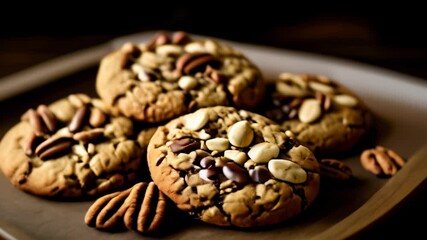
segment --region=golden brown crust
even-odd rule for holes
[[[147,158],[152,179],[163,193],[169,197],[178,207],[193,216],[209,223],[222,226],[229,226],[248,227],[270,225],[284,221],[298,215],[314,201],[318,193],[320,183],[319,166],[312,152],[300,145],[289,145],[291,141],[281,129],[265,118],[245,111],[241,114],[232,108],[222,107],[214,107],[198,110],[188,119],[189,115],[185,115],[168,123],[164,126],[159,127],[151,140],[147,150]],[[234,155],[224,154],[224,150],[209,150],[206,146],[219,149],[228,144],[223,138],[228,138],[232,143],[235,136],[228,135],[222,131],[232,132],[233,126],[244,126],[238,122],[243,116],[247,116],[258,124],[253,125],[254,138],[249,147],[240,148],[233,146],[235,150],[243,152]],[[275,162],[269,168],[272,174],[277,174],[275,163],[282,163],[290,167],[288,172],[296,170],[291,177],[279,175],[263,180],[261,175],[252,179],[245,171],[253,172],[256,167],[266,168],[271,162]],[[270,161],[255,163],[250,159],[243,161],[238,157],[247,154],[255,160],[259,157],[254,151],[244,152],[249,150],[269,146],[271,150],[264,150],[274,152],[276,144],[281,147],[280,153],[271,153],[276,162]],[[209,111],[210,121],[197,128],[201,116],[200,111]],[[203,134],[213,125],[217,126],[218,134],[212,134],[209,138]],[[222,167],[211,167],[205,168],[205,164],[211,164],[208,156],[212,156],[216,164],[226,164]],[[222,172],[216,172],[214,177],[208,178],[201,172],[217,171],[222,168]],[[188,127],[198,129],[193,130],[186,128],[186,118],[189,123]],[[269,143],[265,144],[263,138],[268,139]],[[229,147],[227,151],[236,152]],[[285,145],[292,150],[285,150]],[[236,159],[231,160],[223,155]],[[234,172],[230,175],[227,170]],[[189,166],[186,161],[192,162]],[[226,124],[218,126],[218,123]],[[277,178],[287,179],[285,181]],[[280,160],[284,158],[289,160]]]
[[[295,133],[297,139],[317,154],[325,156],[331,156],[344,153],[351,150],[367,136],[371,131],[373,124],[373,116],[362,100],[356,95],[344,86],[325,76],[306,74],[282,73],[278,78],[268,94],[269,97],[259,111],[261,113],[281,124],[286,130],[290,130]]]
[[[138,171],[148,171],[140,168],[142,159],[146,146],[142,141],[138,142],[135,136],[138,130],[131,121],[125,117],[110,115],[107,109],[99,99],[93,99],[83,94],[73,94],[46,106],[42,105],[36,110],[32,109],[23,115],[21,121],[9,130],[3,138],[0,144],[0,168],[13,185],[19,189],[40,196],[58,198],[80,198],[102,194],[125,187],[138,179]]]
[[[134,120],[155,123],[170,119],[195,110],[202,107],[221,105],[232,105],[244,108],[254,108],[262,99],[264,92],[264,82],[260,70],[243,55],[229,46],[211,39],[202,39],[192,40],[187,36],[189,41],[175,43],[171,42],[167,35],[162,35],[163,40],[154,44],[159,36],[155,36],[152,43],[143,43],[139,45],[125,44],[122,48],[108,54],[101,61],[96,81],[96,89],[101,98],[114,110]]]

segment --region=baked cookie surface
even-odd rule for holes
[[[171,119],[199,108],[221,105],[227,105],[250,109],[255,107],[261,100],[265,89],[263,79],[260,71],[251,61],[239,52],[228,45],[211,39],[193,39],[184,32],[176,32],[170,36],[160,32],[150,42],[138,44],[129,43],[125,44],[119,49],[109,54],[102,59],[97,76],[96,85],[97,93],[109,106],[122,114],[135,120],[153,123]]]
[[[296,143],[290,132],[286,132],[278,125],[263,116],[231,107],[218,106],[201,109],[173,120],[158,129],[151,139],[147,151],[147,158],[151,176],[156,185],[181,209],[205,222],[221,226],[249,227],[271,225],[287,220],[299,214],[314,201],[318,193],[320,181],[318,162],[309,149]]]
[[[22,115],[21,121],[11,128],[2,139],[0,145],[0,168],[13,185],[17,188],[35,195],[63,199],[95,196],[122,188],[135,181],[140,173],[141,164],[146,147],[150,132],[142,132],[138,135],[136,128],[130,120],[124,117],[114,117],[109,114],[102,102],[98,99],[93,99],[83,94],[74,94],[48,105],[40,105],[35,109],[31,109]]]
[[[325,76],[304,74],[282,73],[276,81],[274,86],[268,89],[266,101],[257,112],[260,113],[281,124],[285,130],[291,130],[300,142],[311,149],[314,153],[322,155],[332,155],[341,154],[352,149],[357,144],[371,131],[373,122],[373,117],[369,110],[364,104],[362,100],[348,89]]]

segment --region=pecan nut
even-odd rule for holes
[[[166,197],[157,187],[153,182],[148,183],[144,182],[141,182],[126,190],[108,194],[98,199],[91,205],[86,214],[84,220],[87,225],[99,229],[118,229],[125,228],[136,231],[140,233],[149,233],[158,229],[164,217],[166,210]]]
[[[176,65],[176,69],[186,74],[194,73],[199,71],[203,72],[207,69],[206,68],[209,64],[212,68],[216,68],[219,66],[219,62],[217,58],[215,56],[206,53],[194,54],[187,53],[182,56],[177,60]]]
[[[157,186],[152,182],[148,183],[142,182],[135,185],[134,186],[128,198],[129,205],[124,216],[124,223],[126,227],[130,230],[136,231],[140,233],[149,233],[154,231],[158,229],[164,217],[166,210],[166,198],[162,192],[158,190]]]
[[[361,153],[360,159],[362,167],[368,171],[378,176],[384,176],[389,177],[395,175],[400,168],[402,168],[405,163],[405,160],[393,150],[386,148],[382,146],[376,146],[376,148],[366,150]]]
[[[94,227],[100,229],[105,229],[118,228],[123,227],[123,217],[130,203],[126,200],[130,193],[133,188],[129,188],[129,189],[108,194],[102,197],[97,199],[90,207],[87,212],[85,216],[85,223],[89,226]]]
[[[335,159],[322,159],[320,162],[320,174],[327,177],[332,179],[341,180],[345,181],[350,179],[352,176],[352,169],[343,162]]]

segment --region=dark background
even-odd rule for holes
[[[383,4],[353,4],[349,1],[322,1],[322,3],[288,3],[275,4],[270,1],[258,1],[254,4],[247,3],[230,6],[233,1],[200,1],[189,6],[184,6],[181,1],[170,3],[159,1],[153,3],[142,1],[137,4],[123,1],[113,4],[103,3],[98,5],[61,3],[61,5],[34,6],[19,2],[0,10],[0,77],[9,74],[38,62],[72,51],[104,42],[118,36],[149,30],[182,30],[194,33],[239,41],[342,57],[383,67],[427,79],[427,38],[425,33],[427,29],[426,11],[423,7],[411,4],[406,5],[401,2],[395,5],[391,3]]]
[[[274,4],[269,1],[258,1],[254,4],[247,3],[231,7],[232,1],[200,1],[186,7],[181,1],[172,3],[160,1],[148,3],[143,0],[137,4],[121,1],[110,3],[104,2],[96,5],[62,2],[57,5],[48,5],[44,6],[19,2],[0,8],[0,77],[7,75],[41,62],[76,50],[96,45],[122,35],[151,30],[181,30],[197,34],[212,36],[242,42],[265,45],[339,57],[383,67],[427,80],[427,29],[426,10],[422,7],[400,1],[398,4],[387,3],[355,4],[345,1],[345,5],[340,2],[330,1],[319,3],[288,3]],[[422,219],[427,212],[424,203],[427,195],[425,188],[419,190],[386,219],[361,234],[360,239],[418,236],[423,233],[423,221],[417,222],[412,220],[410,225],[403,223],[415,216]]]

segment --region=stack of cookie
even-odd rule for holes
[[[88,225],[103,229],[124,226],[142,233],[154,231],[166,215],[165,208],[168,202],[198,219],[219,226],[249,227],[271,225],[293,218],[309,207],[318,194],[321,173],[346,169],[328,161],[323,165],[315,157],[331,156],[351,150],[369,132],[372,125],[371,114],[361,100],[344,87],[324,76],[286,73],[280,75],[274,85],[267,87],[260,70],[252,61],[230,46],[212,39],[194,39],[182,31],[171,34],[159,33],[150,42],[138,44],[129,43],[102,58],[96,81],[97,99],[76,93],[51,104],[38,106],[24,113],[20,122],[5,135],[0,144],[0,168],[17,188],[36,195],[60,199],[99,197],[86,214],[85,220]]]

